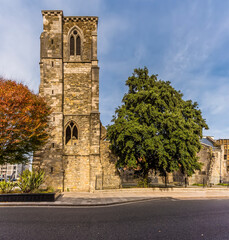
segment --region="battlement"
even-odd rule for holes
[[[65,22],[71,21],[73,22],[77,22],[81,21],[82,22],[86,21],[90,21],[98,23],[98,17],[92,16],[66,16],[68,17],[64,17],[63,20]]]
[[[63,21],[66,22],[70,21],[75,22],[81,22],[90,21],[98,23],[98,17],[94,16],[68,16],[64,17],[63,12],[62,10],[43,10],[42,13],[43,16],[56,16],[61,15],[63,17]]]
[[[63,11],[61,10],[42,10],[42,15],[45,16],[55,16],[62,15],[63,17]]]

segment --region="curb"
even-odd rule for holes
[[[224,199],[229,199],[229,196],[208,196],[210,197],[202,196],[195,196],[197,197],[189,196],[185,196],[173,197],[169,196],[165,197],[160,196],[156,197],[152,197],[137,199],[127,200],[114,202],[100,203],[91,203],[73,204],[69,203],[41,202],[32,202],[34,203],[28,202],[17,202],[8,203],[10,202],[0,203],[0,208],[3,207],[99,207],[112,206],[125,204],[132,203],[142,202],[158,200],[170,200],[174,201],[191,200],[203,200]]]
[[[218,188],[211,187],[213,188],[205,187],[207,188],[196,187],[178,188],[161,188],[157,187],[159,188],[130,188],[122,189],[124,188],[118,189],[112,189],[96,190],[92,193],[108,193],[115,192],[113,193],[120,192],[194,192],[192,191],[196,192],[201,191],[199,192],[208,191],[224,191],[229,192],[229,188],[227,187],[216,187]],[[63,193],[67,193],[69,192],[65,192]]]
[[[2,203],[0,204],[0,208],[3,207],[30,207],[34,206],[39,207],[47,207],[45,206],[54,207],[85,207],[108,206],[123,204],[130,203],[140,202],[156,200],[161,199],[172,199],[169,197],[155,197],[153,198],[145,198],[133,200],[121,201],[104,203],[100,203],[76,204],[70,204],[62,203],[64,204],[58,203],[43,203],[39,202],[35,203],[27,202],[29,203],[23,203],[21,202],[9,204],[10,203]]]

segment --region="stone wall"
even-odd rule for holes
[[[45,97],[53,110],[50,123],[53,126],[52,135],[48,144],[42,149],[34,154],[34,167],[46,169],[46,186],[52,186],[57,189],[73,191],[92,191],[106,187],[119,187],[119,178],[116,171],[113,157],[110,161],[110,156],[108,145],[101,138],[101,127],[99,109],[99,70],[97,56],[97,29],[98,17],[64,17],[62,11],[42,11],[43,19],[43,31],[41,35],[40,84],[40,95]],[[80,37],[81,44],[80,49],[80,54],[70,54],[70,38],[73,33]],[[73,136],[73,129],[75,125],[78,133]],[[67,136],[67,132],[71,137],[71,141]]]
[[[189,184],[191,185],[196,183],[197,184],[218,184],[223,178],[223,177],[227,176],[226,169],[226,163],[223,157],[224,155],[224,150],[223,146],[213,147],[203,144],[202,143],[202,148],[198,154],[199,160],[202,164],[203,164],[201,170],[196,172],[192,177],[189,177]]]
[[[103,189],[120,188],[121,184],[120,176],[115,166],[117,159],[117,157],[111,153],[111,151],[109,148],[110,142],[106,140],[106,130],[103,126],[101,129],[101,136],[100,151],[101,161],[103,172],[102,180],[103,188]]]

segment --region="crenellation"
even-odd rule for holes
[[[119,187],[120,180],[116,175],[115,167],[113,162],[107,163],[110,161],[108,152],[109,146],[103,144],[99,108],[99,70],[97,56],[97,29],[98,17],[64,17],[62,11],[42,11],[43,19],[43,31],[41,35],[40,84],[40,95],[44,96],[53,110],[50,123],[53,128],[50,140],[44,148],[34,154],[34,167],[40,167],[46,170],[46,179],[45,186],[52,186],[57,189],[75,191],[92,191],[112,186]],[[70,42],[71,38],[73,41],[71,46]]]
[[[62,16],[63,15],[63,11],[61,10],[54,10],[56,11],[50,10],[42,10],[42,15],[45,16],[52,16],[61,15]]]
[[[98,23],[98,17],[92,17],[88,16],[90,17],[82,16],[78,16],[80,17],[74,16],[67,16],[63,18],[63,21],[66,22],[72,22],[70,21],[74,22],[78,22],[81,21],[79,22],[83,21],[87,22],[91,21],[97,23]]]

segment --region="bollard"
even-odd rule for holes
[[[185,177],[185,188],[187,188],[187,177]]]

